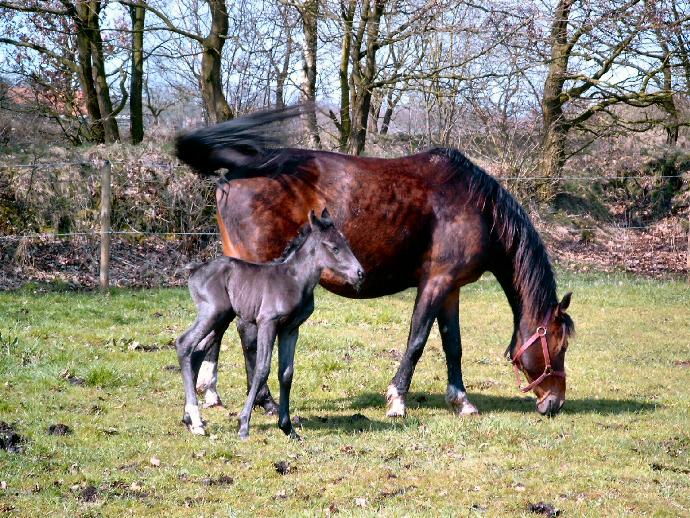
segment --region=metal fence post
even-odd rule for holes
[[[109,161],[105,160],[101,168],[101,210],[100,215],[101,233],[100,268],[100,289],[105,291],[109,289],[109,273],[110,253],[111,231],[111,165]]]

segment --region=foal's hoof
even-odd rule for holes
[[[386,395],[387,403],[387,408],[386,417],[405,417],[406,413],[406,409],[404,397],[399,395],[396,387],[391,384],[388,388]]]
[[[277,415],[279,410],[278,404],[272,399],[268,399],[256,406],[261,406],[264,410],[266,415],[270,416]]]
[[[206,402],[202,405],[204,409],[216,408],[220,409],[224,409],[226,408],[220,399],[216,400],[218,401],[212,402]]]
[[[298,442],[300,442],[303,440],[302,437],[293,430],[288,434],[288,438],[291,440]]]
[[[194,435],[203,436],[207,435],[206,434],[205,428],[202,426],[196,426],[188,425],[187,427],[190,432]]]
[[[466,393],[449,389],[446,395],[446,401],[453,413],[458,416],[464,416],[477,415],[479,412],[476,406],[471,403],[467,397]]]

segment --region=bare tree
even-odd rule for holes
[[[79,0],[75,2],[64,0],[57,2],[34,2],[26,0],[0,1],[0,8],[7,12],[18,14],[24,20],[34,22],[33,31],[30,27],[17,38],[1,37],[0,42],[22,49],[34,52],[53,62],[55,66],[79,75],[84,99],[91,123],[91,128],[88,138],[96,142],[113,142],[119,140],[119,130],[115,117],[124,106],[122,101],[117,107],[113,107],[106,71],[104,51],[99,18],[103,4],[100,0]],[[74,34],[76,41],[76,51],[63,53],[57,48],[51,45],[50,38],[56,36],[64,41],[66,34]],[[55,26],[56,19],[62,24],[60,28]]]

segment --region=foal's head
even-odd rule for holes
[[[335,226],[327,210],[324,209],[320,218],[316,216],[313,210],[309,212],[309,222],[313,236],[317,239],[316,254],[316,260],[320,267],[328,269],[341,276],[358,290],[364,278],[364,272],[362,266],[354,255],[345,237]]]

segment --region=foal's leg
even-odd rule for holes
[[[388,388],[386,396],[388,405],[386,416],[391,417],[402,417],[406,414],[405,397],[410,387],[412,375],[426,343],[432,324],[438,313],[443,301],[451,290],[448,279],[444,277],[430,278],[422,283],[418,289],[410,329],[407,347],[398,369]]]
[[[249,393],[254,375],[254,367],[256,359],[257,337],[257,325],[238,319],[237,323],[237,327],[242,346],[247,378],[247,393]],[[256,405],[263,407],[267,414],[273,414],[278,412],[278,406],[271,394],[267,385],[265,385],[260,388],[256,398]]]
[[[184,385],[185,399],[185,408],[182,420],[193,434],[204,435],[205,431],[199,410],[195,388],[197,373],[206,354],[206,347],[216,338],[217,330],[226,328],[233,315],[219,315],[205,316],[201,311],[199,316],[191,328],[178,338],[176,342],[176,348]]]
[[[252,383],[245,405],[238,419],[239,423],[239,434],[241,439],[248,439],[249,433],[249,422],[251,417],[251,413],[256,401],[256,398],[260,388],[266,384],[270,370],[271,357],[273,345],[276,337],[276,326],[274,322],[270,321],[258,325],[256,360]]]
[[[297,327],[293,330],[284,332],[279,335],[279,370],[278,375],[280,386],[279,426],[282,431],[292,439],[300,440],[300,438],[293,428],[289,411],[289,400],[294,370],[294,354],[299,332]]]
[[[200,367],[196,381],[196,389],[197,393],[205,392],[203,408],[220,407],[224,407],[217,391],[218,371],[218,361],[221,344],[223,336],[227,328],[226,324],[224,328],[220,327],[215,330],[214,336],[212,341],[208,347],[206,355]]]
[[[462,353],[459,320],[459,288],[448,294],[439,311],[437,319],[447,363],[448,381],[446,396],[446,401],[456,415],[467,415],[479,413],[477,409],[468,399],[462,377],[461,361]]]

